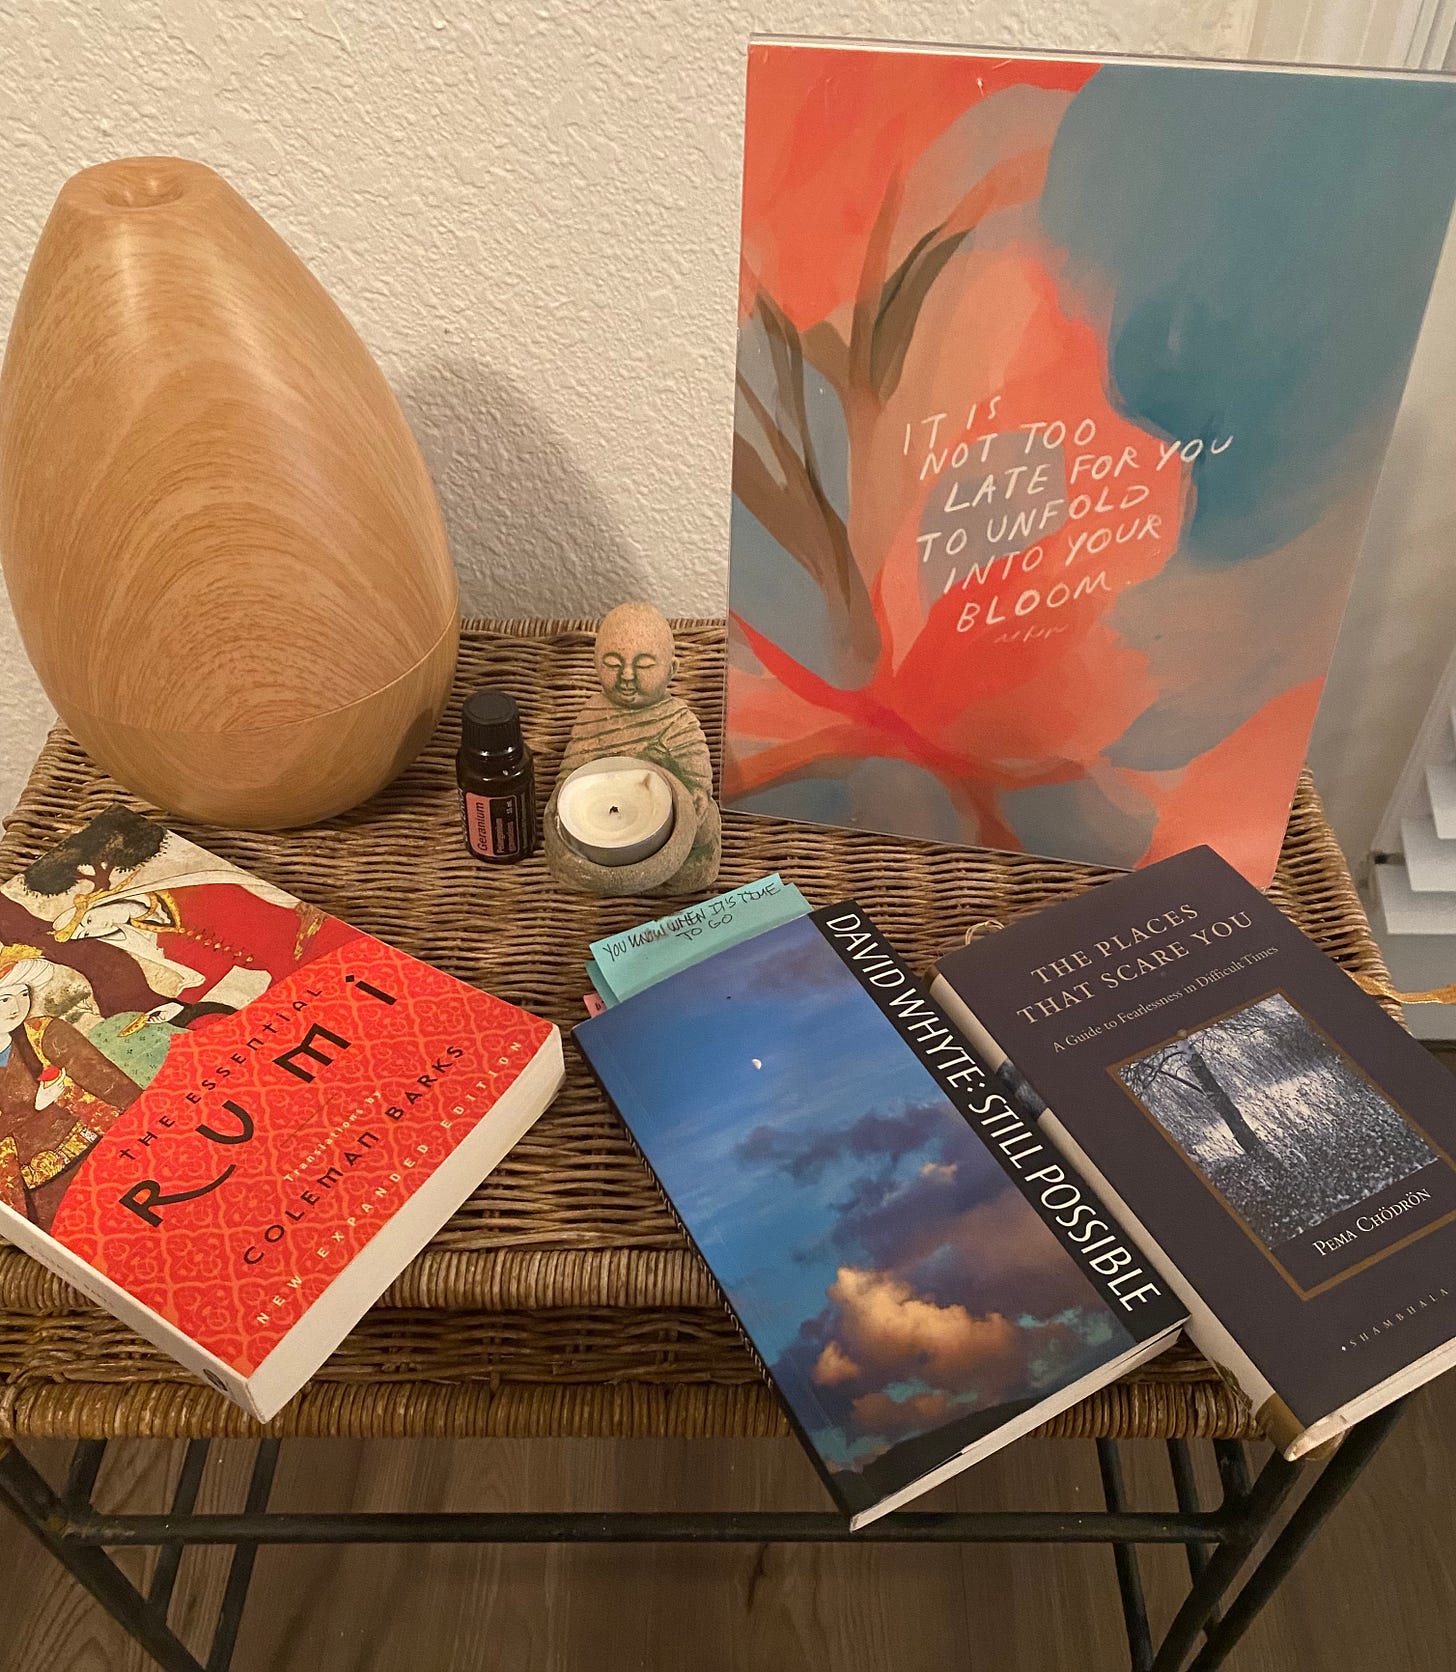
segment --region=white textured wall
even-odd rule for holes
[[[62,179],[105,157],[150,152],[190,154],[219,168],[297,248],[345,308],[392,379],[436,477],[469,609],[500,613],[592,612],[635,593],[682,613],[722,609],[726,573],[741,98],[746,40],[756,30],[1239,57],[1249,41],[1254,0],[1006,0],[999,3],[783,0],[776,7],[737,0],[440,0],[430,7],[407,0],[6,0],[0,8],[0,323],[7,323],[29,252]],[[48,716],[7,617],[0,627],[0,806],[9,806]]]

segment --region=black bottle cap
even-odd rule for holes
[[[518,707],[514,699],[506,693],[489,689],[480,689],[465,700],[462,711],[461,746],[465,749],[490,753],[504,752],[524,747]]]

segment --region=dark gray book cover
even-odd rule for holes
[[[1412,1368],[1456,1339],[1456,1081],[1274,906],[1207,847],[1199,847],[1022,920],[941,960],[935,990],[957,1016],[956,999],[1009,1061],[998,1070],[1033,1108],[1043,1103],[1305,1429]]]
[[[1157,1275],[1099,1203],[1011,1105],[853,901],[773,929],[675,975],[579,1026],[574,1033],[774,1380],[825,1481],[859,1525],[1090,1392],[1154,1351],[1184,1316]]]

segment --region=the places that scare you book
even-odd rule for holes
[[[738,810],[1133,868],[1207,842],[1259,887],[1270,880],[1456,190],[1456,84],[1449,77],[816,42],[754,41],[748,55],[739,295],[724,800]]]
[[[575,1028],[574,1036],[619,1110],[773,1380],[826,1483],[857,1529],[920,1494],[1162,1350],[1184,1314],[1079,1177],[1008,1103],[858,907],[850,901],[783,924],[669,977]]]
[[[118,806],[46,852],[0,892],[0,1233],[263,1421],[271,1417],[313,1373],[375,1299],[549,1104],[564,1075],[559,1031],[549,1023],[417,961]]]
[[[1163,1273],[1190,1311],[1189,1333],[1213,1364],[1246,1393],[1267,1434],[1294,1459],[1456,1363],[1456,1099],[1449,1073],[1283,915],[1205,846],[1028,917],[943,958],[931,992],[1035,1119],[1039,1131],[1093,1180],[1129,1235]]]

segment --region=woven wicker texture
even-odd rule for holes
[[[752,1437],[787,1433],[779,1407],[619,1121],[568,1044],[568,1082],[558,1101],[398,1280],[315,1380],[271,1426],[276,1433],[343,1436],[637,1434]],[[430,749],[402,778],[362,809],[311,829],[273,835],[176,825],[204,846],[434,964],[570,1027],[581,1018],[588,943],[664,911],[665,902],[594,899],[559,891],[540,859],[495,869],[474,861],[460,839],[453,766],[459,700],[478,685],[509,690],[520,702],[545,801],[578,703],[591,689],[591,622],[467,622],[452,705]],[[0,1436],[244,1435],[258,1426],[17,1251],[0,1246]],[[1083,890],[1113,873],[1071,864],[728,815],[720,889],[779,870],[818,905],[855,896],[915,968],[926,969],[978,920],[1006,920]],[[1056,1419],[1046,1432],[1070,1436],[1245,1436],[1255,1432],[1247,1410],[1191,1351],[1180,1349]],[[1302,783],[1271,897],[1351,973],[1377,984],[1388,979],[1336,844],[1309,781]],[[50,735],[0,845],[0,874],[8,875],[116,799],[149,811],[104,778],[60,727]],[[679,691],[699,711],[716,752],[723,672],[721,624],[679,623]]]

